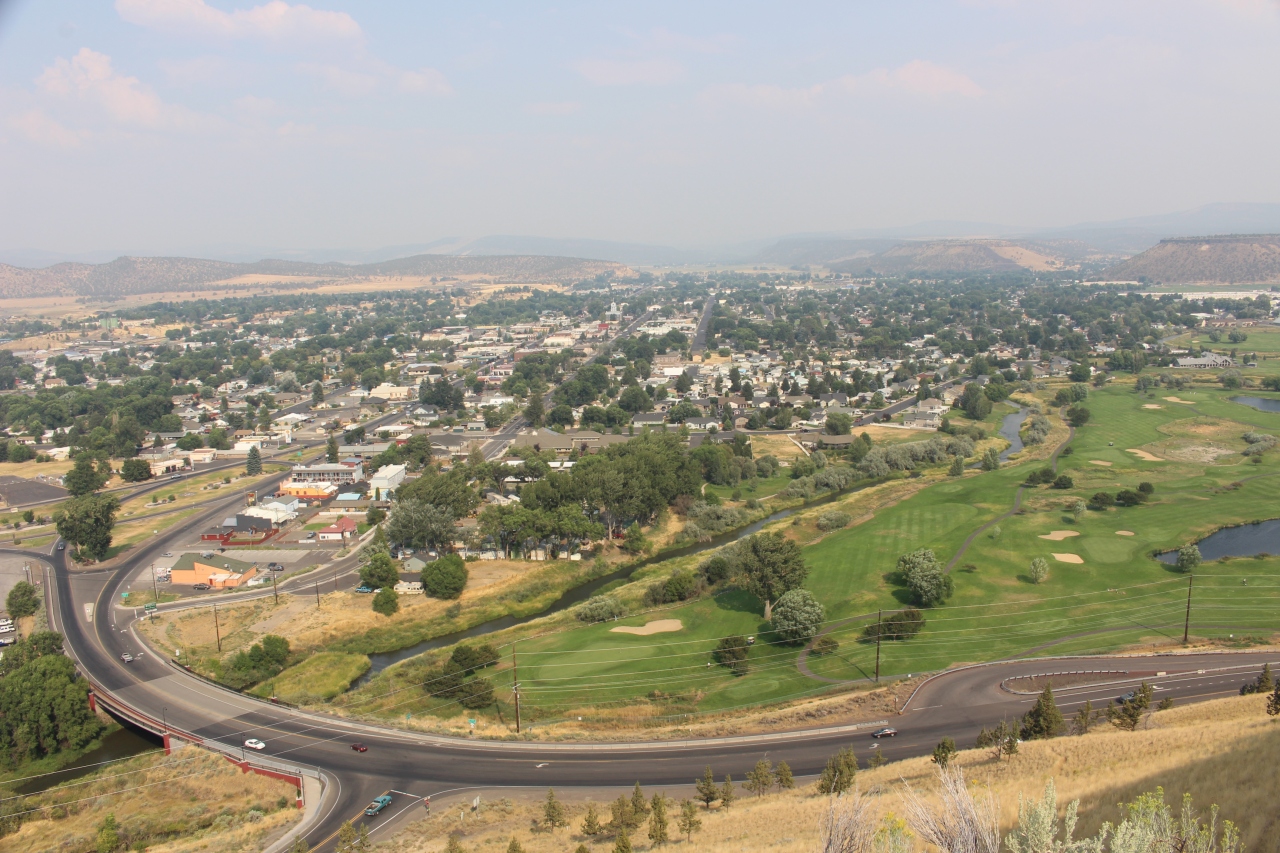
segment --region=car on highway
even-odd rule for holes
[[[211,589],[210,585],[206,583],[197,583],[193,585],[192,589],[202,591]]]
[[[255,738],[245,740],[243,746],[247,748],[260,751],[264,749],[266,745],[263,741]]]
[[[872,737],[877,739],[887,737],[893,737],[897,735],[897,730],[891,727],[884,727],[872,733]]]
[[[352,750],[360,753],[367,752],[367,746],[362,743],[351,743],[351,748]]]
[[[162,554],[162,556],[168,558],[173,556],[173,553],[167,551]]]
[[[57,546],[57,550],[65,550],[66,546],[66,542],[59,542]]]
[[[365,811],[365,816],[376,816],[392,802],[392,797],[384,794],[372,801]]]
[[[132,655],[128,653],[122,653],[121,656],[122,661],[126,663],[130,663],[135,659]]]
[[[175,474],[169,477],[170,480],[178,480],[182,479],[183,474]]]
[[[1136,696],[1136,691],[1131,691],[1122,695],[1115,700],[1119,703],[1122,704],[1129,702]]]

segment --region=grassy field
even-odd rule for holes
[[[51,850],[95,851],[98,831],[108,814],[114,815],[122,844],[120,848],[181,853],[199,850],[208,853],[237,853],[264,849],[268,842],[301,818],[302,811],[294,807],[295,788],[288,783],[242,772],[223,758],[190,746],[169,756],[153,753],[108,765],[95,774],[22,800],[22,810],[39,809],[27,818],[19,830],[5,835],[4,848],[12,853],[40,853]]]
[[[302,704],[328,701],[346,691],[353,682],[369,669],[370,663],[366,656],[333,652],[321,652],[285,670],[269,682],[261,684],[251,692],[255,695],[264,697],[275,696],[293,704]]]
[[[773,477],[756,479],[754,489],[749,482],[744,482],[736,486],[726,486],[707,484],[706,493],[712,493],[724,500],[729,500],[735,491],[739,491],[744,501],[750,498],[760,499],[771,496],[783,490],[791,483],[792,479],[788,470],[784,469],[782,474]]]
[[[1280,743],[1275,724],[1266,717],[1263,697],[1237,697],[1155,713],[1138,732],[1121,732],[1103,724],[1087,735],[1021,743],[1017,756],[997,763],[987,750],[962,749],[955,760],[969,781],[995,795],[1001,836],[1016,826],[1020,796],[1041,799],[1047,779],[1055,780],[1060,814],[1072,800],[1080,800],[1078,839],[1096,834],[1105,820],[1116,824],[1125,816],[1120,805],[1162,786],[1175,814],[1183,793],[1190,793],[1203,819],[1213,803],[1220,807],[1219,821],[1230,820],[1241,829],[1242,849],[1255,853],[1280,851],[1280,836],[1275,831],[1274,793],[1280,785]],[[646,790],[644,794],[666,793],[672,840],[668,849],[718,853],[734,853],[746,849],[798,853],[819,849],[821,821],[830,804],[810,780],[799,780],[796,790],[770,793],[758,798],[739,788],[737,800],[730,809],[699,809],[702,828],[689,843],[675,830],[680,800],[693,796],[692,778],[686,784]],[[607,850],[613,839],[583,837],[579,831],[589,801],[608,818],[608,801],[619,792],[592,792],[586,797],[557,789],[557,797],[566,803],[570,827],[554,832],[529,830],[542,817],[542,791],[533,791],[516,800],[487,800],[460,830],[466,850],[502,850],[513,836],[528,853],[571,850],[581,841]],[[873,792],[872,819],[904,814],[900,793],[907,784],[934,803],[935,765],[925,756],[867,769],[869,738],[853,744],[863,767],[856,778],[860,791]],[[458,821],[438,816],[408,823],[391,842],[391,848],[404,853],[440,851],[448,834],[459,830]],[[644,825],[630,836],[638,849],[647,843]],[[784,748],[768,754],[774,762],[788,758]],[[912,839],[908,850],[923,850],[918,840]]]
[[[1187,579],[1150,555],[1193,541],[1219,527],[1280,515],[1280,453],[1272,452],[1256,465],[1240,454],[1247,428],[1280,430],[1280,417],[1229,402],[1221,388],[1140,396],[1120,384],[1090,396],[1093,419],[1079,431],[1058,469],[1075,479],[1072,490],[1026,487],[1019,511],[974,537],[952,571],[956,590],[948,605],[929,611],[925,631],[910,641],[882,645],[881,673],[900,675],[997,657],[1048,651],[1099,651],[1181,639]],[[637,627],[656,619],[680,619],[680,631],[642,636],[615,633],[613,623],[557,632],[520,643],[522,704],[528,718],[560,719],[606,705],[620,718],[717,711],[830,689],[828,681],[810,678],[797,667],[797,648],[768,644],[760,603],[745,592],[729,592],[617,623]],[[866,678],[874,669],[875,647],[857,640],[878,609],[897,610],[911,601],[894,568],[900,554],[930,547],[944,563],[952,560],[975,530],[1011,510],[1025,474],[1045,463],[1033,462],[953,479],[932,474],[906,499],[879,506],[848,529],[818,537],[804,520],[778,526],[803,543],[810,574],[807,586],[824,603],[831,634],[842,646],[836,655],[808,658],[809,669],[823,679],[845,681]],[[1280,600],[1270,579],[1280,577],[1280,556],[1215,563],[1198,570],[1192,632],[1209,637],[1249,631],[1268,635],[1280,628]],[[1154,484],[1154,496],[1147,505],[1087,512],[1077,521],[1068,507],[1096,492],[1135,489],[1143,481]],[[736,633],[763,636],[749,653],[750,672],[741,678],[707,662],[718,638]],[[1050,561],[1050,576],[1038,586],[1027,577],[1029,561],[1038,556]],[[866,495],[845,501],[856,519]],[[499,688],[510,679],[504,669],[493,676]]]

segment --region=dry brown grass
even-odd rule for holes
[[[1017,756],[996,763],[985,750],[965,750],[957,759],[971,783],[988,788],[999,798],[1002,830],[1007,832],[1016,821],[1019,794],[1040,798],[1047,779],[1055,780],[1060,808],[1078,797],[1082,814],[1076,837],[1097,832],[1102,822],[1121,819],[1119,804],[1162,786],[1174,807],[1186,791],[1203,812],[1214,802],[1221,807],[1220,817],[1234,821],[1242,829],[1244,849],[1252,853],[1280,851],[1280,816],[1275,807],[1275,792],[1280,789],[1280,723],[1265,716],[1265,697],[1236,697],[1157,713],[1136,733],[1121,732],[1104,725],[1087,736],[1023,743]],[[678,839],[669,849],[717,853],[763,850],[800,853],[818,849],[820,816],[826,804],[809,782],[792,791],[755,798],[740,789],[738,802],[728,811],[702,812],[703,829],[690,844]],[[514,834],[529,853],[571,850],[584,839],[578,835],[587,796],[558,791],[562,799],[569,798],[570,828],[553,834],[528,829],[541,817],[540,792],[529,793],[523,800],[488,803],[465,823],[463,842],[466,850],[502,849]],[[876,812],[902,814],[901,786],[904,781],[918,790],[931,790],[934,767],[926,756],[859,772],[859,789],[873,794]],[[459,827],[456,803],[438,806],[435,817],[411,824],[381,849],[407,853],[433,853],[444,848],[446,833]],[[596,791],[589,793],[608,819],[607,803],[620,792]],[[643,827],[631,836],[635,850],[650,849]],[[678,799],[692,795],[691,784],[667,789],[667,795]],[[600,838],[592,849],[609,850],[613,841]],[[774,760],[787,758],[784,749],[770,751]],[[673,810],[668,808],[673,839],[676,835]]]
[[[293,804],[295,789],[291,784],[243,772],[221,757],[189,746],[168,757],[154,754],[111,765],[93,776],[90,784],[75,784],[28,798],[24,807],[61,806],[41,813],[3,840],[6,853],[39,853],[52,850],[94,851],[97,831],[108,813],[114,815],[123,837],[131,845],[139,839],[156,839],[145,847],[148,851],[226,853],[259,850],[302,817]],[[117,793],[129,787],[140,790]],[[86,802],[71,802],[94,797]]]

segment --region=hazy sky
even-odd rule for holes
[[[1280,201],[1280,6],[1273,0],[989,0],[858,2],[427,3],[420,0],[268,0],[0,0],[0,249],[173,251],[235,245],[304,248],[390,246],[459,235],[516,234],[695,244],[950,219],[1037,226],[1165,212],[1217,201]]]

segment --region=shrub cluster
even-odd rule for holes
[[[827,531],[841,529],[847,526],[851,522],[852,517],[849,513],[837,510],[833,510],[821,514],[818,518],[816,524],[817,528],[821,531]]]
[[[705,501],[694,501],[687,510],[688,521],[682,533],[682,538],[702,542],[709,541],[713,536],[744,525],[747,521],[747,516],[744,510],[738,508],[711,504]]]
[[[598,595],[589,599],[578,608],[576,618],[583,622],[594,623],[624,617],[627,612],[626,608],[616,597],[609,595]]]
[[[466,680],[480,669],[496,664],[498,660],[497,651],[491,645],[483,644],[475,647],[457,646],[441,670],[433,673],[426,686],[428,694],[434,697],[454,699],[464,708],[477,709],[493,704],[494,699],[492,683],[487,679],[478,677]]]
[[[712,655],[715,662],[729,669],[736,675],[746,675],[748,670],[747,659],[749,647],[745,637],[736,635],[723,638],[717,646]]]
[[[974,441],[966,436],[951,436],[945,439],[935,436],[925,441],[873,447],[859,464],[858,469],[864,476],[872,478],[885,477],[893,471],[913,470],[921,465],[931,465],[949,461],[949,457],[957,455],[967,457],[974,454]]]
[[[646,591],[644,599],[646,605],[653,606],[683,601],[698,597],[706,591],[707,582],[703,575],[689,570],[682,570],[676,572],[666,580],[653,583]]]
[[[1272,435],[1250,431],[1242,436],[1249,445],[1242,453],[1246,456],[1260,456],[1273,447],[1277,442],[1277,438]]]
[[[1042,444],[1052,428],[1048,419],[1042,415],[1036,414],[1029,419],[1028,425],[1024,439],[1025,445],[1037,445]]]
[[[923,614],[918,608],[907,608],[888,617],[877,623],[870,624],[865,627],[862,635],[863,639],[874,642],[878,637],[882,640],[904,640],[915,636],[925,626],[925,619]]]

